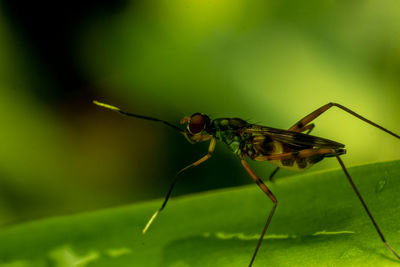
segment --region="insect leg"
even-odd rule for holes
[[[303,132],[307,130],[308,131],[304,134],[310,134],[313,129],[314,129],[315,125],[316,124],[312,123],[310,124],[309,124],[305,126],[301,129],[300,128],[299,132]]]
[[[316,124],[312,123],[310,124],[309,124],[305,126],[301,129],[298,130],[298,132],[302,132],[306,130],[307,130],[306,134],[310,134],[313,129],[314,129],[315,125]],[[279,171],[280,167],[276,167],[272,173],[271,173],[269,177],[269,181],[274,181],[274,179],[273,179],[277,172]]]
[[[275,181],[274,177],[276,174],[280,169],[280,167],[276,167],[269,176],[269,181],[273,182]]]
[[[400,257],[395,251],[387,242],[380,229],[369,210],[361,195],[355,185],[346,168],[343,162],[339,156],[336,156],[336,157],[344,172],[346,176],[357,196],[361,202],[372,223],[385,246],[399,259],[400,259]]]
[[[251,260],[249,266],[253,266],[252,265],[255,259],[257,253],[262,242],[264,236],[267,230],[275,210],[277,205],[277,199],[269,189],[250,167],[244,159],[242,157],[241,162],[243,166],[254,181],[267,196],[272,200],[273,204],[272,210],[270,212],[267,220],[263,230],[259,239]]]
[[[210,158],[215,149],[216,141],[215,137],[213,137],[210,142],[207,155],[204,156],[195,162],[187,166],[179,171],[175,176],[170,187],[162,205],[153,215],[148,222],[145,227],[142,231],[142,234],[145,234],[151,224],[157,216],[165,207],[168,201],[174,187],[177,181],[181,174],[190,169],[196,166],[197,166],[205,161]]]
[[[331,102],[321,107],[308,115],[302,119],[292,126],[289,130],[293,131],[297,131],[303,128],[308,125],[308,124],[327,110],[332,107],[335,106],[341,109],[367,123],[393,136],[400,139],[400,136],[375,123],[371,121],[351,110],[337,103],[333,103]]]

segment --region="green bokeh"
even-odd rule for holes
[[[134,1],[113,14],[99,12],[78,29],[73,41],[79,70],[94,87],[99,100],[116,105],[133,112],[163,118],[176,123],[184,116],[199,111],[214,117],[233,116],[278,128],[287,128],[304,115],[331,101],[339,102],[396,133],[400,133],[400,5],[395,1],[310,1],[301,4],[295,1],[240,1],[161,0],[157,1]],[[31,93],[32,82],[50,90],[53,80],[40,74],[41,64],[11,26],[0,8],[0,179],[0,225],[41,217],[120,205],[163,196],[175,171],[203,156],[208,144],[189,145],[182,137],[158,124],[126,118],[91,105],[90,101],[76,113],[74,107],[58,109],[45,104]],[[314,134],[345,143],[349,152],[344,158],[345,164],[352,165],[400,158],[399,142],[394,138],[338,110],[331,110],[316,120]],[[222,144],[218,144],[214,159],[188,174],[175,191],[179,194],[247,183],[251,181],[245,174],[238,175],[241,166]],[[254,163],[254,167],[263,178],[274,168],[266,163]],[[309,171],[338,167],[334,160],[325,160]],[[281,176],[293,175],[282,171]]]

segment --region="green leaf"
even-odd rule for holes
[[[153,223],[146,234],[142,236],[141,231],[149,218],[162,202],[160,199],[146,203],[77,215],[59,217],[13,226],[0,231],[0,267],[54,266],[247,266],[272,204],[270,200],[254,185],[241,187],[208,192],[172,199],[167,207]],[[383,244],[341,170],[337,169],[321,172],[305,173],[282,179],[269,186],[278,198],[278,208],[253,266],[398,266],[399,262]],[[400,161],[364,165],[348,169],[387,240],[395,250],[400,251],[400,198],[398,192],[400,188]],[[244,170],[240,175],[247,175]]]

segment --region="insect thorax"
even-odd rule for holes
[[[239,134],[238,130],[249,124],[247,122],[241,119],[237,118],[220,118],[212,121],[211,127],[214,134],[217,139],[225,143],[232,152],[237,155],[240,156],[246,140],[251,135],[245,136]]]

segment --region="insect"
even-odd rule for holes
[[[229,148],[239,159],[243,167],[258,186],[270,199],[273,205],[255,249],[249,265],[252,266],[277,206],[278,201],[274,195],[254,171],[249,166],[244,158],[249,158],[256,161],[268,161],[278,167],[270,174],[271,180],[280,168],[304,170],[327,157],[332,157],[336,158],[350,184],[361,203],[384,245],[400,260],[400,256],[396,252],[387,242],[346,168],[340,156],[346,153],[345,145],[328,139],[309,135],[315,126],[312,121],[332,107],[337,107],[367,123],[399,139],[400,136],[367,119],[344,106],[337,103],[328,103],[304,117],[287,130],[252,124],[239,118],[219,118],[212,120],[205,114],[195,113],[189,117],[184,117],[180,123],[186,125],[186,129],[182,129],[176,125],[160,119],[126,112],[116,107],[96,101],[92,101],[96,105],[113,110],[125,115],[142,119],[161,122],[183,134],[190,143],[195,143],[203,141],[210,141],[207,154],[195,162],[180,170],[176,175],[160,208],[155,212],[142,231],[143,235],[157,216],[165,207],[178,178],[186,171],[204,162],[212,156],[217,140],[221,141],[226,144]]]

